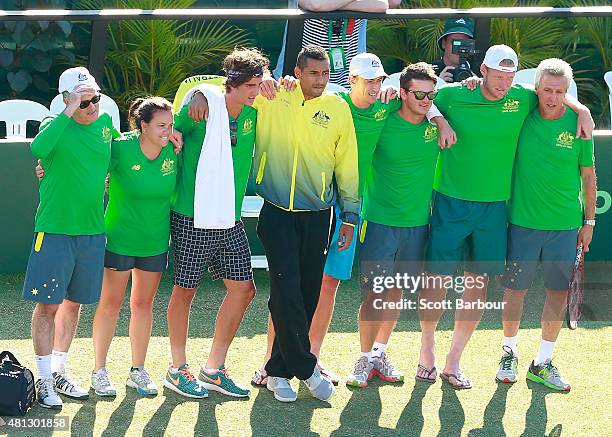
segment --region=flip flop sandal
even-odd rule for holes
[[[251,385],[258,387],[265,387],[267,386],[267,382],[268,376],[264,368],[255,371],[254,375],[251,381]]]
[[[446,381],[453,389],[458,390],[471,389],[472,385],[470,379],[460,371],[458,371],[457,374],[442,372],[441,377],[444,381]],[[456,382],[454,385],[449,378],[454,378]]]
[[[416,380],[432,384],[436,382],[437,377],[431,378],[430,377],[432,373],[437,372],[437,370],[435,366],[434,366],[430,369],[429,369],[424,366],[420,364],[418,364],[418,369],[419,369],[425,372],[426,376],[427,377],[423,377],[416,375],[415,376]]]

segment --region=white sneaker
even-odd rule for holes
[[[369,361],[367,357],[361,355],[355,364],[354,369],[351,373],[347,378],[346,383],[347,386],[358,387],[362,388],[368,386],[368,381],[373,378],[374,373],[373,372],[374,367],[372,362]]]
[[[36,383],[37,400],[42,407],[57,410],[61,410],[63,405],[62,401],[55,389],[54,382],[52,378],[47,378],[43,379],[39,379]]]
[[[89,398],[88,391],[82,388],[75,382],[72,379],[65,370],[62,372],[53,372],[53,376],[55,388],[57,392],[66,396],[73,399],[81,400],[85,400]]]
[[[268,376],[267,381],[267,389],[273,392],[275,397],[278,401],[285,402],[293,402],[297,400],[297,393],[293,389],[290,384],[288,379],[286,378]]]
[[[97,396],[109,397],[116,396],[116,389],[109,380],[107,372],[104,366],[97,371],[93,371],[91,377],[91,388],[93,388]]]
[[[313,373],[309,378],[303,381],[306,385],[313,396],[318,399],[324,401],[328,401],[334,395],[335,388],[332,382],[327,378],[321,375],[319,368],[315,366]]]
[[[143,368],[136,368],[135,370],[131,370],[129,374],[126,382],[126,386],[132,388],[136,389],[137,393],[143,395],[149,396],[153,396],[158,394],[158,388],[151,378],[147,371]]]

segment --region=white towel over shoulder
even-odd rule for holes
[[[183,99],[182,105],[189,101],[194,92],[199,91],[207,98],[209,110],[205,136],[198,163],[195,184],[194,209],[194,228],[211,229],[229,229],[235,225],[235,194],[233,164],[227,109],[224,96],[218,86],[202,84],[191,89]]]

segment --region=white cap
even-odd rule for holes
[[[486,53],[483,62],[483,64],[489,68],[505,72],[516,72],[518,67],[518,57],[515,51],[507,45],[494,45],[489,48]],[[499,64],[504,60],[508,60],[512,62],[512,66]]]
[[[60,76],[58,89],[60,93],[66,92],[72,92],[76,86],[84,84],[89,85],[97,90],[101,90],[94,78],[85,67],[75,67],[65,70]]]
[[[380,77],[385,77],[389,76],[385,72],[380,59],[375,54],[369,53],[361,53],[352,58],[349,67],[349,75],[354,76],[359,76],[365,79],[374,79]]]

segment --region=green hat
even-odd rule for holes
[[[440,49],[443,49],[442,44],[442,39],[449,34],[458,33],[464,34],[474,39],[474,21],[469,18],[459,18],[457,19],[450,19],[446,20],[444,28],[444,32],[439,38],[437,42]]]

